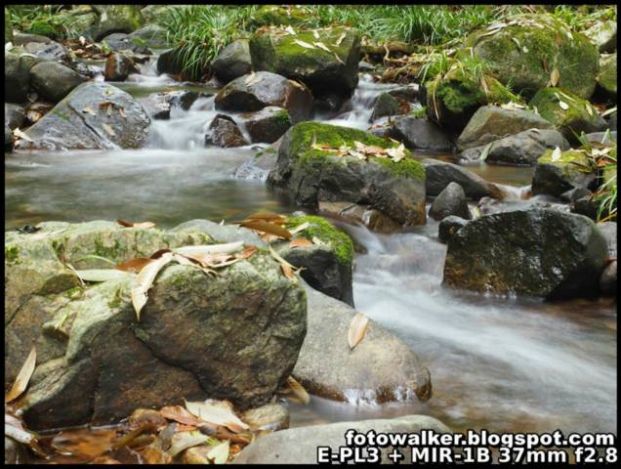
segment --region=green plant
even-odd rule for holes
[[[55,39],[61,39],[67,37],[73,37],[78,33],[61,13],[63,8],[63,5],[12,5],[7,8],[7,12],[13,25],[19,30],[27,33],[43,35]]]

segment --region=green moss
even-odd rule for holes
[[[122,246],[117,238],[114,242],[114,246],[110,247],[104,245],[101,239],[95,239],[94,242],[95,247],[94,254],[98,256],[110,259],[117,259],[120,257],[120,253]]]
[[[616,96],[617,92],[617,61],[616,59],[617,53],[606,56],[602,56],[600,63],[600,72],[598,78],[598,82],[601,88],[612,95]]]
[[[19,253],[19,248],[16,246],[5,246],[5,262],[9,263],[10,264],[14,264],[18,263]]]
[[[538,159],[538,163],[547,164],[551,164],[559,166],[563,166],[572,163],[576,162],[582,164],[586,164],[587,158],[586,153],[580,150],[570,150],[562,152],[560,158],[554,161],[552,160],[552,156],[553,150],[549,149],[544,152]]]
[[[307,216],[288,217],[286,227],[292,229],[305,223],[309,223],[309,227],[298,234],[311,240],[315,237],[328,244],[333,249],[338,260],[342,264],[351,264],[354,256],[354,247],[353,242],[347,234],[339,230],[327,220],[318,216],[307,215]]]
[[[426,175],[424,166],[419,162],[411,158],[407,158],[398,162],[393,161],[392,159],[382,158],[374,158],[372,161],[386,168],[394,175],[400,177],[414,178],[415,179],[424,180]]]
[[[307,19],[310,13],[307,9],[297,6],[293,6],[289,7],[273,5],[266,5],[261,7],[253,14],[250,25],[256,28],[263,26],[276,25],[274,26],[285,25],[296,25],[304,23]]]
[[[287,110],[283,109],[279,111],[278,111],[274,114],[274,118],[277,119],[278,122],[283,125],[287,125],[287,126],[291,124],[291,121],[290,116]]]
[[[570,126],[574,123],[581,122],[595,122],[597,118],[598,114],[597,110],[587,101],[558,88],[546,88],[539,91],[533,98],[529,104],[534,109],[544,118],[559,127]],[[579,129],[574,130],[579,131]]]

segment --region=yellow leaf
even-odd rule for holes
[[[203,402],[186,402],[185,406],[188,411],[205,422],[226,427],[233,432],[238,432],[249,429],[248,425],[242,421],[234,413],[232,404],[228,401],[220,401],[208,399]]]
[[[294,41],[292,41],[302,47],[309,49],[313,49],[317,48],[315,46],[304,41],[298,39],[294,39]]]
[[[559,84],[560,74],[559,69],[555,67],[552,71],[550,77],[550,85],[553,87],[557,86],[558,82]]]
[[[173,253],[165,253],[165,254],[153,262],[148,264],[143,268],[135,279],[131,291],[132,304],[135,310],[138,322],[140,319],[140,312],[145,305],[148,299],[148,291],[152,286],[156,277],[161,269],[173,260]]]
[[[36,366],[36,349],[34,345],[30,351],[18,374],[12,387],[9,392],[5,397],[5,402],[11,402],[20,396],[27,388],[28,384]]]
[[[326,51],[328,52],[332,52],[326,45],[321,42],[314,42],[314,45],[321,49]]]
[[[348,334],[348,343],[351,350],[364,338],[368,327],[369,320],[364,314],[360,313],[356,313],[352,319],[350,323]]]
[[[225,464],[228,459],[230,451],[230,440],[225,440],[225,441],[213,447],[207,454],[208,459],[213,461],[214,464]]]
[[[310,404],[310,397],[308,393],[302,385],[296,380],[291,375],[287,379],[287,384],[291,392],[293,393],[294,399],[305,405]]]

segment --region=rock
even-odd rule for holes
[[[94,7],[99,14],[98,23],[92,27],[91,34],[94,39],[98,41],[112,33],[130,33],[136,30],[144,24],[144,19],[138,6],[132,5],[96,5]]]
[[[608,128],[611,130],[616,132],[617,130],[617,114],[615,110],[608,118]]]
[[[146,23],[159,23],[169,12],[180,8],[184,8],[184,5],[159,5],[155,4],[153,5],[147,5],[141,9],[141,13]]]
[[[13,149],[13,142],[12,133],[10,128],[7,122],[5,122],[4,129],[4,150],[6,153],[10,153]]]
[[[273,143],[279,139],[291,126],[291,120],[287,110],[279,107],[272,106],[268,106],[257,112],[244,116],[244,121],[245,127],[253,143]]]
[[[211,144],[226,148],[233,147],[243,146],[248,144],[236,123],[232,118],[222,114],[218,114],[212,121],[209,126],[205,139],[205,144]]]
[[[5,327],[7,364],[6,384],[13,379],[32,343],[37,343],[37,366],[23,403],[24,419],[29,428],[37,430],[89,423],[98,424],[115,422],[139,408],[153,408],[207,398],[229,399],[241,410],[267,404],[293,369],[306,331],[306,303],[303,288],[283,276],[279,264],[269,253],[259,251],[250,258],[219,270],[219,276],[210,277],[194,267],[172,264],[160,271],[138,322],[129,298],[131,279],[112,280],[89,286],[81,293],[74,275],[59,260],[59,255],[77,269],[108,268],[108,264],[92,257],[105,256],[114,263],[149,255],[160,248],[212,243],[204,232],[187,227],[172,231],[138,228],[124,228],[113,222],[90,222],[85,224],[50,223],[38,225],[43,229],[34,234],[7,233],[5,270],[7,278],[5,304],[10,315]]]
[[[408,102],[413,102],[419,100],[419,95],[420,89],[418,84],[414,83],[415,84],[409,84],[392,89],[387,93],[396,98],[401,99]]]
[[[211,64],[211,68],[218,80],[225,84],[233,80],[249,73],[252,71],[252,65],[248,41],[244,39],[240,39],[231,43],[221,51]]]
[[[484,216],[470,222],[449,239],[444,272],[444,283],[449,286],[484,292],[525,295],[550,299],[593,296],[597,293],[599,276],[603,269],[607,252],[606,241],[592,221],[584,216],[564,213],[549,209],[532,209],[507,212]]]
[[[598,47],[599,52],[604,53],[611,53],[616,51],[617,35],[617,24],[615,20],[600,21],[595,22],[592,27],[583,32],[589,39],[594,44]]]
[[[595,179],[595,174],[582,171],[579,165],[585,167],[589,167],[588,158],[586,154],[579,150],[570,150],[562,152],[560,158],[555,161],[552,158],[553,150],[548,150],[538,159],[533,177],[532,184],[532,190],[533,194],[547,194],[555,197],[559,197],[566,192],[576,188],[587,188]]]
[[[143,27],[135,31],[128,35],[129,42],[133,47],[151,49],[165,49],[169,46],[166,38],[167,32],[165,28],[157,24],[148,24]]]
[[[548,149],[553,149],[557,147],[564,151],[569,150],[570,145],[565,138],[559,131],[551,129],[537,130],[539,129],[531,129],[503,138],[492,143],[481,147],[470,148],[460,154],[460,159],[470,161],[479,160],[486,151],[487,155],[485,161],[489,164],[512,165],[519,166],[534,166],[541,155]]]
[[[163,52],[159,55],[156,66],[159,74],[165,73],[185,81],[199,81],[204,75],[204,70],[191,69],[184,67],[184,58],[180,48],[174,48]]]
[[[273,403],[275,404],[269,404],[244,412],[241,417],[242,421],[249,425],[252,431],[276,431],[288,428],[289,426],[289,411],[284,405]]]
[[[605,295],[616,296],[617,292],[617,259],[608,264],[602,273],[600,279],[599,284],[601,292]]]
[[[369,121],[372,122],[382,117],[409,113],[409,105],[406,103],[402,103],[400,100],[388,93],[382,93],[377,98],[373,107],[373,110]]]
[[[468,221],[460,217],[454,215],[450,215],[442,219],[438,227],[438,237],[440,242],[446,244],[450,238],[468,223]]]
[[[425,172],[423,166],[411,157],[409,151],[405,150],[405,158],[397,162],[387,158],[370,157],[366,162],[352,156],[337,156],[333,154],[343,145],[353,149],[356,141],[366,145],[384,148],[397,148],[396,144],[389,140],[380,138],[364,131],[314,122],[302,122],[291,128],[285,135],[280,146],[277,166],[269,175],[268,182],[271,186],[285,189],[298,206],[316,210],[320,201],[344,201],[370,205],[398,223],[407,226],[425,223]],[[319,150],[312,145],[327,145],[331,150]]]
[[[452,182],[458,183],[462,188],[469,199],[477,200],[485,196],[502,199],[503,195],[499,188],[495,185],[486,181],[479,176],[464,168],[454,164],[434,159],[424,159],[422,162],[426,170],[426,193],[430,196],[437,196]]]
[[[28,464],[27,454],[26,456],[27,451],[23,444],[18,442],[11,438],[5,435],[5,460],[5,465],[24,464]]]
[[[40,35],[34,34],[17,32],[13,35],[13,39],[11,42],[16,46],[23,46],[29,43],[39,43],[48,44],[54,42],[48,37]]]
[[[318,447],[331,447],[333,451],[346,445],[345,435],[350,428],[362,434],[372,431],[379,433],[396,433],[413,434],[418,433],[422,430],[431,430],[438,433],[448,433],[452,431],[439,421],[429,416],[417,415],[412,415],[391,419],[382,419],[315,425],[307,427],[298,427],[261,436],[241,451],[234,461],[235,464],[318,464]],[[383,464],[391,463],[388,455],[393,447],[387,447],[381,449],[381,460]],[[401,449],[404,457],[403,462],[412,463],[412,455]]]
[[[255,72],[257,73],[242,76],[230,82],[219,91],[215,98],[215,109],[238,112],[251,112],[260,110],[267,106],[277,106],[287,109],[293,122],[297,122],[308,119],[312,113],[313,99],[311,93],[306,87],[284,77],[270,72]]]
[[[576,140],[576,135],[580,135],[582,132],[587,133],[600,131],[606,129],[606,123],[599,115],[597,109],[587,101],[558,88],[546,88],[539,91],[530,102],[529,106],[536,108],[537,112],[545,119],[549,121],[562,131],[566,138],[571,142]]]
[[[278,246],[278,253],[294,266],[303,268],[299,275],[313,288],[329,296],[353,306],[353,295],[352,278],[354,251],[354,245],[349,236],[336,228],[328,221],[321,217],[315,216],[299,216],[289,218],[286,228],[293,229],[305,223],[310,224],[307,228],[296,234],[295,238],[302,237],[314,243],[310,246],[290,248],[290,242],[282,243]]]
[[[507,136],[512,135],[531,129],[550,129],[554,126],[548,121],[532,111],[519,109],[505,109],[494,106],[483,106],[477,110],[460,135],[457,141],[458,148],[462,150],[469,148],[488,144]]]
[[[149,48],[143,45],[140,45],[131,39],[130,35],[123,33],[113,33],[103,38],[101,42],[106,44],[110,50],[115,52],[126,51],[131,51],[140,54],[150,54],[151,52]]]
[[[393,233],[401,230],[401,226],[378,210],[374,209],[367,205],[355,204],[348,202],[319,202],[319,212],[335,218],[339,218],[349,222],[351,224],[361,224],[365,226],[369,229],[381,233]]]
[[[178,90],[176,91],[154,93],[142,98],[137,98],[138,102],[142,105],[150,117],[154,119],[169,119],[171,111],[176,108],[188,111],[199,96],[199,92],[193,91]]]
[[[513,89],[525,96],[532,96],[538,91],[544,89],[550,80],[552,69],[559,71],[558,86],[563,89],[584,99],[588,99],[595,89],[598,66],[598,49],[583,34],[574,32],[562,21],[548,14],[537,13],[507,18],[502,22],[506,25],[492,33],[487,27],[470,35],[466,42],[466,46],[472,46],[474,55],[484,60],[491,68],[495,76],[504,84],[510,83]]]
[[[286,26],[294,26],[302,24],[308,20],[310,12],[302,6],[268,5],[264,5],[259,7],[257,11],[254,12],[250,21],[251,26],[256,29],[262,26],[268,26],[272,25],[277,26],[281,25]]]
[[[119,53],[115,52],[108,55],[105,66],[104,72],[105,80],[108,81],[123,81],[127,79],[130,73],[136,73],[137,71],[135,66],[132,60],[126,56]]]
[[[33,66],[30,72],[31,82],[32,86],[41,97],[55,103],[59,102],[69,94],[74,89],[85,81],[83,77],[69,67],[56,62],[45,61]]]
[[[446,153],[452,153],[454,146],[450,139],[443,130],[434,123],[428,120],[407,116],[395,118],[386,135],[405,144],[406,148]]]
[[[17,104],[5,103],[4,108],[4,115],[5,121],[8,125],[10,129],[19,128],[24,123],[25,119],[25,111],[23,107]]]
[[[5,52],[5,100],[12,103],[24,103],[27,99],[30,83],[30,70],[39,60],[34,57],[10,52]]]
[[[50,150],[77,149],[132,148],[138,148],[146,142],[150,120],[143,108],[127,93],[111,85],[103,83],[88,82],[77,87],[47,114],[25,132],[32,141],[21,139],[16,146],[21,149],[46,149]],[[108,107],[112,107],[112,112],[108,114]]]
[[[360,58],[360,35],[352,29],[334,27],[334,28],[310,30],[298,30],[296,35],[275,34],[269,31],[257,31],[251,38],[249,44],[253,67],[257,71],[269,71],[303,83],[311,90],[315,98],[321,99],[331,96],[337,96],[343,101],[351,96],[358,83],[358,65]],[[315,42],[322,43],[330,52],[314,45]],[[307,48],[299,43],[312,44],[314,48]],[[315,38],[314,30],[318,33],[319,39]]]
[[[617,143],[617,134],[616,130],[614,131],[607,131],[605,132],[597,132],[586,134],[584,135],[588,142],[611,146]]]
[[[41,60],[62,62],[66,64],[71,62],[68,50],[60,44],[53,41],[45,43],[41,42],[30,42],[24,45],[24,48],[26,52],[33,55]]]
[[[617,95],[617,57],[616,53],[609,55],[602,55],[600,59],[600,69],[598,77],[598,86],[601,94],[610,100],[616,103]]]
[[[435,199],[430,207],[429,214],[432,218],[439,221],[451,215],[455,215],[464,219],[469,220],[471,216],[466,200],[466,196],[461,186],[454,182],[449,183]]]
[[[77,31],[87,39],[94,39],[92,34],[95,26],[99,20],[99,16],[91,5],[77,5],[70,9],[65,9],[55,15],[59,24],[65,24],[70,25],[73,30]],[[60,33],[58,39],[64,38],[67,32],[63,29]]]
[[[345,304],[310,288],[307,288],[308,308],[308,328],[306,337],[292,375],[312,394],[331,399],[358,404],[366,402],[381,403],[397,400],[402,401],[416,400],[425,401],[431,397],[431,382],[429,371],[421,363],[410,347],[374,321],[370,319],[366,335],[351,351],[347,339],[350,322],[357,311]]]
[[[608,253],[609,257],[617,257],[617,222],[601,222],[596,224],[598,228],[606,240],[608,248]]]

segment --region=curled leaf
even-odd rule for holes
[[[551,73],[550,78],[550,85],[553,87],[557,86],[558,82],[559,84],[560,74],[558,68],[554,68]]]
[[[129,270],[121,269],[91,269],[85,270],[75,271],[81,280],[85,282],[105,282],[107,281],[124,279],[129,277]]]
[[[35,346],[33,346],[30,351],[18,374],[12,387],[9,392],[5,397],[5,402],[7,403],[12,401],[19,397],[27,388],[28,384],[36,366],[36,359],[37,355]]]
[[[265,233],[271,234],[283,238],[287,240],[291,239],[291,233],[285,228],[277,224],[262,220],[256,219],[252,219],[250,220],[246,220],[240,223],[240,226],[248,228]]]
[[[350,323],[348,334],[348,342],[350,349],[354,349],[359,342],[363,339],[366,333],[368,326],[369,320],[364,314],[360,313],[356,313],[352,319]]]
[[[202,434],[200,431],[196,430],[195,431],[175,433],[172,437],[172,442],[171,446],[167,451],[169,455],[173,457],[180,453],[186,449],[205,443],[209,440],[209,436]]]
[[[186,409],[197,417],[206,422],[226,427],[233,432],[240,432],[249,429],[248,425],[241,421],[234,412],[231,404],[227,401],[220,401],[208,399],[204,402],[186,402]]]
[[[291,376],[287,377],[287,384],[294,397],[294,399],[305,405],[310,404],[310,396],[306,390],[296,379]]]
[[[161,416],[169,420],[173,420],[182,424],[194,426],[198,427],[201,423],[200,419],[191,413],[185,408],[181,406],[177,405],[175,406],[167,406],[163,407],[160,411]]]
[[[290,248],[305,247],[312,246],[313,242],[310,240],[306,238],[301,237],[295,239],[290,242],[289,246]]]
[[[214,464],[225,464],[228,459],[230,451],[230,442],[227,440],[210,449],[210,450],[207,454],[207,458],[213,461]]]
[[[148,291],[152,286],[157,275],[161,269],[174,259],[172,253],[167,253],[158,259],[148,264],[143,268],[135,279],[134,284],[131,290],[131,297],[133,306],[135,310],[138,322],[140,319],[140,313],[148,299]]]
[[[293,42],[298,45],[305,48],[309,49],[313,49],[317,48],[315,46],[304,41],[298,39],[294,39]]]

